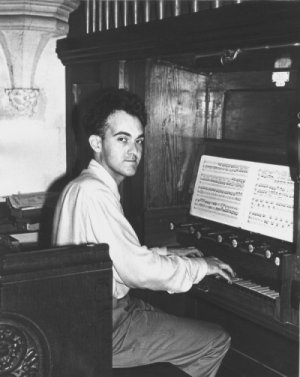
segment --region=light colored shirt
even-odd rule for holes
[[[122,298],[127,294],[130,288],[141,288],[167,291],[171,293],[188,291],[192,285],[199,282],[207,273],[207,265],[205,260],[201,258],[180,257],[175,255],[167,255],[167,248],[154,248],[150,249],[141,245],[135,232],[130,224],[124,216],[117,184],[108,172],[95,160],[91,160],[89,166],[74,180],[67,185],[60,197],[55,211],[52,240],[53,245],[63,245],[93,243],[107,243],[109,247],[109,252],[113,265],[113,294],[115,298]]]

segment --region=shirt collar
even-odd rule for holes
[[[109,187],[118,200],[120,200],[120,195],[117,184],[113,178],[102,165],[101,165],[94,159],[92,159],[89,164],[88,169],[90,171],[94,174]]]

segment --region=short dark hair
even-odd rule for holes
[[[124,89],[108,88],[103,90],[95,92],[89,97],[86,99],[82,117],[83,126],[88,137],[91,135],[95,134],[103,137],[107,126],[107,121],[108,117],[117,111],[122,110],[133,116],[137,117],[145,128],[146,125],[147,117],[144,103],[137,95]]]

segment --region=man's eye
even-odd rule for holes
[[[119,137],[118,140],[124,143],[128,142],[127,141],[127,138],[125,137]]]
[[[135,142],[137,142],[137,144],[143,144],[144,143],[144,139],[139,139]]]

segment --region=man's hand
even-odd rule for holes
[[[205,259],[207,263],[208,269],[207,275],[217,275],[222,277],[228,281],[230,283],[232,282],[232,278],[236,275],[230,266],[219,259],[215,257],[207,257],[203,259]]]
[[[199,257],[203,257],[203,253],[201,251],[194,247],[193,246],[189,247],[181,247],[173,246],[175,247],[169,246],[167,248],[168,255],[172,254],[177,256],[184,257],[188,257],[192,258]]]

